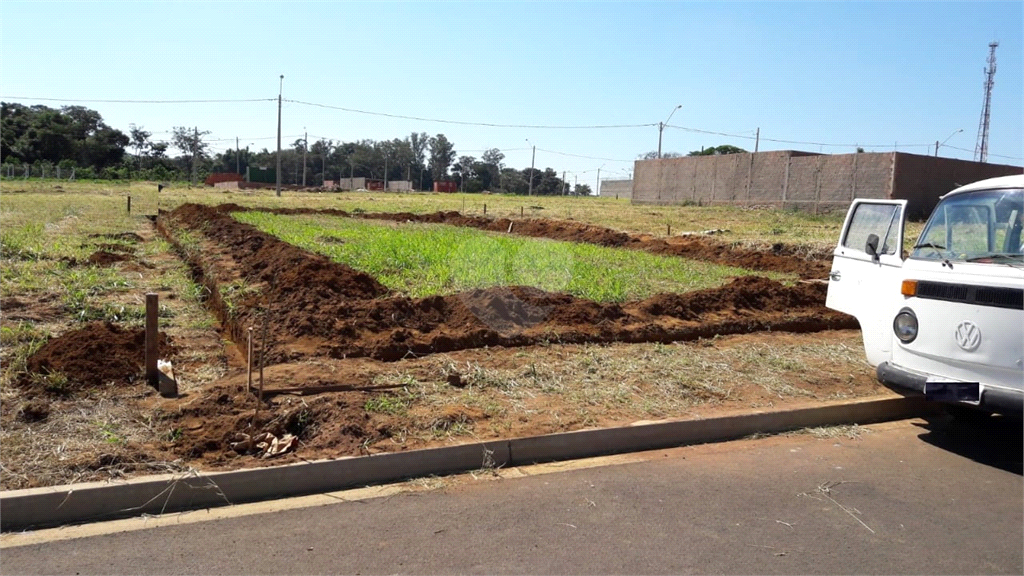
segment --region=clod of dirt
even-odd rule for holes
[[[452,373],[447,376],[447,383],[452,386],[458,388],[463,388],[467,384],[463,382],[460,374],[456,372],[457,373]]]
[[[131,256],[121,253],[116,253],[102,250],[96,252],[89,256],[88,261],[90,265],[104,266],[108,266],[115,263],[130,260]]]
[[[46,420],[49,416],[50,411],[48,403],[38,400],[32,400],[22,405],[19,409],[18,415],[20,419],[26,422],[36,422]]]
[[[77,330],[72,331],[50,340],[27,360],[27,372],[19,378],[18,383],[23,386],[41,389],[49,393],[66,394],[81,389],[100,386],[107,383],[126,385],[141,377],[145,360],[145,329],[129,330],[108,322],[92,322]],[[158,348],[160,357],[165,359],[173,355],[176,350],[165,333],[159,333]]]

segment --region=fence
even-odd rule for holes
[[[1024,172],[1021,167],[982,163],[901,153],[865,153],[838,155],[824,155],[794,151],[759,153],[637,161],[635,165],[632,199],[634,203],[670,204],[674,203],[764,205],[800,209],[816,213],[846,208],[854,198],[896,198],[908,200],[908,213],[916,217],[926,215],[934,206],[939,196],[963,184],[987,178]]]
[[[49,164],[37,164],[33,165],[27,164],[16,165],[16,164],[5,163],[0,166],[0,179],[9,180],[35,178],[45,178],[75,180],[76,171],[76,167],[63,167],[59,165]]]

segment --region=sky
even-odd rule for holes
[[[939,140],[941,156],[972,160],[978,138],[989,42],[999,41],[991,114],[989,162],[1024,165],[1024,45],[1024,2],[525,2],[25,2],[5,0],[0,5],[0,101],[52,106],[81,105],[99,111],[107,124],[127,132],[131,123],[153,133],[153,140],[169,139],[174,126],[199,127],[215,152],[236,146],[275,150],[279,91],[283,96],[282,119],[283,147],[300,138],[346,141],[404,138],[411,133],[445,134],[460,155],[480,156],[485,149],[500,148],[509,167],[528,168],[536,146],[535,167],[567,172],[567,180],[595,185],[598,178],[628,178],[638,156],[657,149],[661,122],[662,151],[682,153],[727,144],[747,149],[848,153],[857,150],[933,154]],[[259,100],[255,102],[124,103],[98,100],[170,101]]]

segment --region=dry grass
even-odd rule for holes
[[[726,337],[689,343],[550,346],[503,353],[500,359],[485,350],[470,350],[383,365],[373,384],[404,386],[401,390],[382,393],[373,399],[375,411],[399,416],[405,427],[398,436],[399,444],[409,438],[424,440],[456,436],[475,437],[485,429],[501,436],[514,433],[519,422],[545,423],[550,432],[597,426],[608,423],[690,416],[725,408],[764,407],[795,401],[824,401],[875,394],[880,390],[863,359],[857,332],[845,331],[828,335],[778,335],[778,342],[752,336]],[[455,422],[438,435],[436,417],[450,406],[464,406],[475,421]],[[452,388],[449,377],[458,374],[461,388]]]
[[[0,240],[3,246],[0,263],[0,443],[0,486],[7,489],[119,477],[132,472],[180,470],[181,462],[151,462],[132,446],[160,442],[174,432],[163,428],[154,411],[143,405],[154,392],[147,387],[108,387],[66,397],[30,397],[28,392],[12,384],[25,369],[25,360],[47,340],[76,328],[87,320],[108,320],[127,326],[142,325],[145,292],[161,292],[160,326],[183,350],[176,367],[180,392],[197,390],[224,373],[223,347],[201,299],[202,292],[192,281],[185,266],[155,234],[150,222],[137,214],[129,216],[119,190],[12,192],[10,183],[4,181],[0,212]],[[102,244],[110,244],[132,256],[132,261],[105,267],[87,265],[85,261]],[[138,243],[108,236],[131,232],[146,237]],[[74,374],[60,374],[62,387],[74,389]]]

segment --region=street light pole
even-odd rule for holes
[[[668,117],[664,122],[659,122],[659,136],[657,156],[660,160],[662,157],[662,136],[663,130],[665,126],[671,118],[675,111],[681,108],[681,105],[677,105],[672,111]]]
[[[280,86],[278,104],[279,104],[278,113],[277,141],[276,174],[276,196],[281,197],[282,168],[281,167],[281,114],[282,106],[283,80],[284,76],[280,74]]]
[[[527,139],[525,140],[531,144],[533,150],[531,160],[531,169],[529,181],[529,186],[528,195],[532,197],[532,187],[534,172],[535,157],[536,147]]]
[[[940,146],[944,144],[955,135],[963,131],[963,129],[958,129],[952,133],[944,140],[942,142],[936,141],[935,152],[935,156],[937,157]]]

